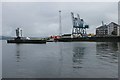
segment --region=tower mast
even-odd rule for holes
[[[61,10],[59,10],[59,36],[63,35],[62,34],[62,30],[61,21]]]

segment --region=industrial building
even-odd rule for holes
[[[102,22],[102,26],[101,26],[97,28],[96,29],[96,36],[100,36],[98,37],[105,36],[120,36],[120,25],[116,24],[117,23],[112,22],[107,25],[103,25],[105,24]]]
[[[120,27],[118,27],[118,36],[120,36]]]
[[[117,36],[120,36],[120,24],[117,30]]]
[[[108,34],[108,32],[107,25],[103,25],[97,28],[96,29],[96,36],[100,36],[98,37],[103,36],[107,36]]]
[[[109,25],[108,23],[108,33],[109,37],[111,35],[117,35],[115,36],[119,35],[119,29],[120,25],[117,24],[113,22],[112,21]]]

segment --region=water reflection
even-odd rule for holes
[[[20,55],[20,44],[16,44],[16,56],[15,54],[16,58],[16,62],[20,62],[20,58],[21,60]]]
[[[3,67],[3,77],[8,77],[23,78],[27,77],[28,78],[68,78],[115,78],[117,77],[118,69],[117,63],[107,63],[111,61],[118,60],[116,59],[112,59],[109,57],[103,57],[103,55],[107,55],[111,53],[112,51],[114,54],[118,53],[118,47],[120,52],[120,47],[115,44],[111,43],[107,43],[85,42],[73,42],[67,43],[61,42],[59,43],[48,43],[48,44],[44,46],[40,44],[41,45],[36,44],[32,44],[28,45],[24,44],[3,44],[4,46],[3,53],[4,51],[3,62],[4,62]],[[100,59],[100,58],[104,58],[105,59]],[[117,56],[116,54],[115,58]],[[12,53],[14,54],[9,54]]]
[[[96,46],[96,54],[99,59],[112,63],[117,63],[118,61],[118,57],[119,49],[118,51],[119,47],[119,44],[115,42],[112,43],[108,42],[104,42],[100,43],[97,43]]]
[[[60,55],[59,62],[60,60],[59,64],[60,62],[59,67],[59,75],[60,77],[62,73],[60,72],[62,72],[63,62],[63,45],[61,44],[59,44],[60,53],[59,51]]]
[[[73,68],[81,68],[83,67],[79,64],[82,64],[82,61],[85,49],[84,47],[74,47],[73,50],[73,59],[72,57],[73,63]]]

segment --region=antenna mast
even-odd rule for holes
[[[63,35],[62,34],[62,30],[61,21],[61,10],[59,10],[59,36]]]

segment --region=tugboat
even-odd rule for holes
[[[17,28],[16,31],[16,38],[15,38],[12,40],[7,40],[7,43],[17,43],[18,44],[22,43],[26,44],[24,43],[37,44],[45,44],[46,42],[46,40],[41,40],[43,39],[39,40],[34,40],[27,37],[27,38],[22,37],[22,30],[19,29],[21,28]],[[20,35],[21,32],[21,37]]]

